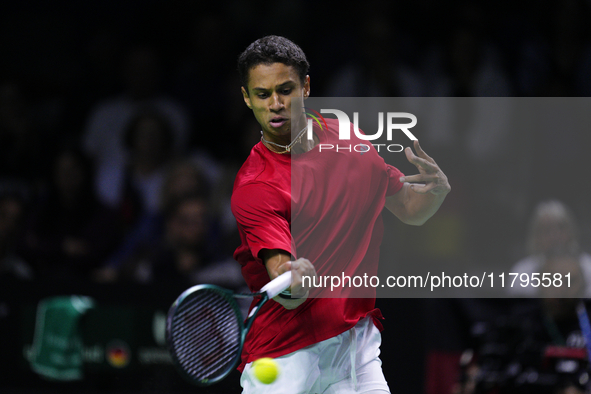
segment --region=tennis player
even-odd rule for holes
[[[241,242],[234,255],[251,290],[255,291],[282,273],[291,270],[293,277],[291,295],[277,296],[261,310],[246,339],[240,366],[243,393],[390,393],[379,360],[381,313],[375,306],[375,298],[332,298],[308,297],[310,289],[302,287],[302,276],[312,276],[341,261],[347,261],[346,270],[353,273],[359,265],[377,267],[383,231],[381,213],[384,206],[406,224],[421,225],[435,213],[450,190],[447,177],[415,141],[416,156],[410,148],[405,149],[406,158],[418,168],[418,174],[406,177],[396,168],[386,164],[373,147],[365,154],[344,154],[335,150],[319,152],[319,144],[334,142],[338,137],[338,121],[327,118],[327,131],[313,126],[313,141],[302,137],[306,123],[303,112],[292,120],[293,103],[300,102],[310,95],[309,65],[304,53],[297,45],[283,37],[267,36],[252,43],[239,57],[238,68],[241,75],[243,99],[261,126],[261,141],[255,145],[236,177],[232,199],[232,210],[237,220]],[[273,357],[283,372],[273,384],[263,385],[249,373],[252,361],[262,357]],[[305,231],[291,232],[292,215],[302,218]],[[339,177],[326,169],[328,164],[333,171],[348,171]],[[353,135],[351,144],[365,142]],[[297,174],[291,170],[297,160]]]

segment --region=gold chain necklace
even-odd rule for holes
[[[295,144],[300,142],[302,137],[303,137],[305,131],[307,130],[308,126],[305,126],[298,134],[290,144],[286,145],[282,145],[266,140],[263,135],[263,131],[261,129],[261,141],[265,144],[271,144],[284,149],[284,150],[280,152],[274,151],[275,153],[282,154],[289,153]]]

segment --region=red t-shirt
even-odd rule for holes
[[[381,215],[386,196],[393,195],[402,188],[399,178],[403,175],[398,169],[385,163],[372,146],[369,152],[355,152],[355,145],[369,142],[359,140],[352,131],[350,141],[338,141],[338,123],[336,119],[326,119],[329,130],[321,130],[316,124],[314,130],[321,143],[308,152],[296,155],[272,153],[261,143],[255,145],[236,177],[231,204],[239,229],[241,244],[234,253],[234,258],[241,264],[243,275],[251,291],[257,291],[269,281],[267,270],[258,255],[262,249],[282,249],[297,257],[307,258],[313,263],[318,275],[376,275],[383,230]],[[371,315],[377,327],[382,328],[378,320],[382,315],[375,307],[375,289],[369,289],[361,298],[322,298],[310,297],[297,309],[289,310],[271,300],[260,310],[247,336],[239,369],[243,369],[245,364],[262,357],[278,357],[330,338],[350,329],[362,318]],[[329,149],[329,143],[336,148]]]

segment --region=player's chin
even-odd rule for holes
[[[272,123],[268,123],[268,128],[271,133],[277,135],[289,135],[291,131],[291,121],[287,121],[285,122],[279,126],[273,125]]]
[[[270,127],[266,131],[271,135],[282,138],[281,139],[281,140],[285,139],[286,143],[289,143],[291,135],[291,130],[288,126],[284,126],[280,128],[276,128]]]

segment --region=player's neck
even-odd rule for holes
[[[268,135],[268,133],[261,132],[262,134],[261,141],[266,148],[275,153],[281,154],[296,153],[304,153],[314,148],[319,142],[317,135],[313,133],[313,139],[308,139],[307,125],[307,121],[305,117],[302,117],[302,121],[297,123],[304,126],[297,133],[290,135],[280,137],[276,136]]]
[[[302,139],[300,143],[295,144],[291,151],[292,153],[297,154],[305,153],[311,150],[319,143],[319,139],[317,135],[313,132],[313,139],[311,140],[307,138],[306,134]]]

